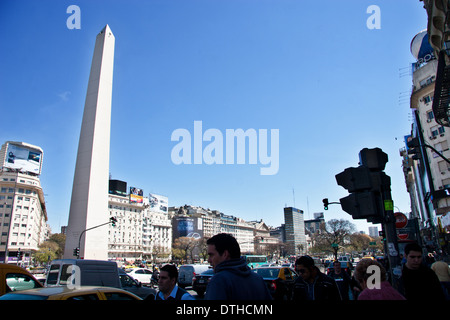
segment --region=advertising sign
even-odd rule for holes
[[[203,235],[202,226],[202,222],[198,221],[203,219],[196,217],[176,217],[174,220],[173,230],[173,234],[174,238],[183,237],[188,237],[196,239],[200,239]]]
[[[130,187],[130,202],[135,203],[143,203],[143,190],[135,187]]]
[[[19,170],[36,174],[40,174],[41,172],[42,153],[40,150],[29,148],[30,147],[16,145],[9,143],[6,152],[6,156],[3,165],[5,167],[13,169],[19,169]]]
[[[151,210],[151,211],[163,213],[167,213],[168,211],[168,198],[164,196],[153,194],[149,194],[149,203]]]

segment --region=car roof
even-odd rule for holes
[[[206,270],[201,273],[203,276],[203,274],[207,274],[214,273],[214,269],[212,268],[210,268]]]
[[[30,273],[25,269],[16,265],[10,264],[0,263],[0,269],[5,270],[3,269],[13,270],[22,271],[28,273]]]
[[[133,271],[142,270],[147,270],[152,271],[148,268],[136,267],[137,268],[133,268],[132,267],[131,272]]]
[[[121,289],[111,287],[91,286],[85,286],[77,287],[72,289],[67,286],[55,286],[53,287],[48,287],[38,288],[13,292],[10,294],[21,294],[41,296],[49,296],[62,295],[70,293],[80,293],[78,294],[100,291],[105,292],[125,292],[132,295],[134,294],[128,292]]]

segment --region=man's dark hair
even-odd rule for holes
[[[228,250],[231,259],[235,259],[240,258],[241,254],[240,247],[237,241],[232,235],[224,233],[221,233],[214,236],[207,240],[207,245],[215,245],[215,247],[217,251],[220,255],[223,255],[224,251]]]
[[[315,265],[313,258],[307,255],[303,256],[302,256],[295,261],[295,265],[302,265],[307,268],[310,269],[312,269]]]
[[[167,264],[160,268],[160,271],[164,271],[168,272],[168,275],[170,279],[174,279],[172,278],[178,279],[178,270],[176,266],[172,264]]]
[[[416,243],[409,243],[411,244],[407,244],[404,249],[405,255],[408,255],[410,252],[411,251],[423,252],[422,249],[423,248]]]

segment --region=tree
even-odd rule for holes
[[[205,261],[209,260],[208,259],[207,248],[207,238],[202,238],[197,240],[197,243],[199,251],[199,257],[200,257]]]
[[[63,257],[66,239],[66,235],[62,233],[56,233],[51,235],[48,241],[50,241],[55,243],[58,245],[58,249],[56,251],[57,258],[61,258]]]
[[[356,251],[361,252],[368,249],[369,247],[369,243],[373,241],[371,237],[365,234],[355,233],[350,236],[350,242],[351,242],[350,246],[353,251]]]
[[[40,246],[39,244],[39,249],[38,251],[34,253],[34,258],[36,262],[40,264],[44,264],[49,262],[57,258],[57,253],[59,249],[59,248],[58,244],[52,241],[44,241]]]
[[[316,233],[313,237],[314,248],[314,252],[326,252],[333,253],[336,260],[337,258],[339,249],[348,246],[350,243],[350,235],[356,231],[355,225],[346,220],[340,219],[342,220],[333,219],[325,223],[323,223],[320,228],[320,232]]]
[[[193,238],[187,237],[182,237],[175,239],[175,240],[172,247],[172,254],[174,258],[183,259],[187,261],[189,258],[193,259],[193,254],[192,254],[194,249],[197,245],[197,240]]]
[[[45,241],[39,245],[39,250],[33,254],[35,261],[40,264],[47,263],[52,260],[59,259],[63,257],[66,238],[65,234],[59,233],[55,233],[50,236],[48,240]]]

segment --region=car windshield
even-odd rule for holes
[[[279,269],[277,268],[259,268],[254,270],[255,272],[264,278],[277,278],[279,273]]]
[[[214,270],[212,269],[208,269],[208,270],[201,273],[201,275],[210,275],[214,274]]]
[[[9,293],[11,294],[6,294],[0,297],[0,300],[45,300],[49,297],[46,296],[34,295],[18,293]]]

